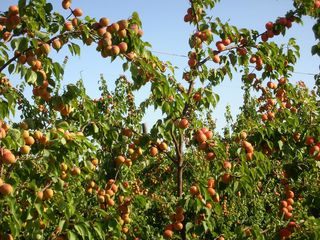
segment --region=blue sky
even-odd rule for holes
[[[101,17],[107,17],[112,21],[128,18],[134,10],[138,12],[142,21],[144,33],[143,40],[150,42],[152,44],[155,51],[186,55],[189,50],[188,39],[194,29],[183,21],[183,18],[189,5],[189,1],[167,0],[158,1],[142,0],[128,1],[98,0],[73,0],[72,7],[79,7],[83,9],[84,15],[88,15],[97,19]],[[259,31],[264,31],[265,22],[273,21],[279,16],[283,16],[292,6],[292,0],[270,0],[266,1],[246,0],[239,1],[231,0],[222,0],[209,14],[215,17],[219,17],[224,21],[229,20],[231,24],[236,26],[256,29]],[[65,83],[75,82],[82,76],[88,90],[88,94],[93,97],[99,97],[98,86],[98,82],[101,72],[112,86],[118,75],[122,74],[121,61],[116,61],[110,64],[110,60],[101,58],[99,53],[95,52],[95,47],[91,47],[81,46],[82,53],[80,57],[70,57],[65,74]],[[304,26],[296,24],[289,30],[286,39],[281,36],[276,37],[277,41],[284,42],[291,37],[296,38],[298,43],[301,47],[301,58],[296,66],[296,71],[300,72],[315,73],[319,72],[319,58],[311,56],[310,49],[315,42],[313,34],[311,29],[314,21],[306,17]],[[238,113],[237,109],[242,104],[242,96],[240,75],[234,75],[234,79],[231,82],[227,80],[220,86],[213,90],[220,95],[220,102],[214,112],[214,118],[217,119],[218,128],[222,128],[224,124],[224,117],[225,105],[230,104],[234,115]],[[179,68],[176,73],[178,79],[181,79],[183,69],[187,67],[187,58],[173,56],[169,56],[155,53],[162,60],[169,61]],[[295,74],[291,80],[294,81],[303,80],[311,87],[314,81],[313,76],[299,74]],[[158,113],[154,115],[151,111],[144,119],[150,127],[161,115]],[[52,0],[55,10],[61,12],[65,17],[70,13],[61,8],[61,0]],[[0,5],[0,10],[7,9],[8,5],[16,4],[18,0],[1,0]],[[138,100],[149,94],[149,90],[147,87],[142,89],[138,96]],[[63,50],[56,58],[60,63],[68,52]]]

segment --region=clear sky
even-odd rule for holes
[[[128,18],[133,11],[137,11],[142,21],[144,33],[143,40],[150,42],[155,51],[184,55],[189,51],[188,38],[194,29],[182,20],[189,5],[189,0],[163,0],[159,1],[145,0],[125,0],[121,1],[107,0],[73,0],[72,7],[79,7],[83,9],[84,15],[88,15],[97,19],[104,16],[113,21]],[[292,6],[292,0],[270,0],[266,1],[248,0],[237,1],[233,0],[222,0],[210,14],[215,17],[219,17],[224,21],[229,20],[231,24],[240,27],[252,28],[261,31],[265,30],[264,26],[267,21],[273,21],[279,16],[283,16]],[[65,83],[74,82],[82,76],[89,95],[93,97],[99,97],[98,87],[97,83],[102,72],[112,88],[114,81],[122,72],[121,61],[116,61],[111,64],[109,59],[104,59],[95,51],[95,47],[81,46],[81,57],[70,57],[65,71]],[[311,47],[315,42],[312,30],[313,20],[306,17],[304,26],[294,24],[292,28],[288,31],[287,38],[292,37],[296,38],[301,48],[301,58],[296,66],[295,72],[319,73],[319,57],[311,57]],[[230,104],[232,112],[236,116],[238,107],[242,104],[242,96],[240,75],[235,75],[231,83],[228,79],[214,91],[220,95],[220,102],[214,112],[214,118],[217,119],[218,128],[222,128],[224,124],[224,113],[226,104]],[[187,67],[187,58],[154,53],[162,60],[169,61],[180,69],[176,71],[177,79],[181,79],[183,69]],[[295,74],[291,81],[303,80],[311,87],[314,81],[313,76],[302,74]],[[150,127],[162,115],[150,113],[144,118]],[[61,0],[50,0],[56,10],[67,16],[69,12],[61,8]],[[16,4],[18,0],[0,0],[0,9],[5,10],[9,5]],[[149,94],[149,90],[146,86],[138,96],[138,100]],[[60,61],[69,53],[63,50],[56,59]],[[275,38],[282,41],[282,35]]]

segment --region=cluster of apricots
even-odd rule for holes
[[[229,184],[232,180],[232,175],[230,173],[232,167],[232,163],[230,161],[226,160],[223,163],[223,167],[225,171],[221,176],[221,181],[225,184]]]
[[[229,46],[232,42],[233,41],[229,38],[225,38],[221,40],[216,42],[216,45],[215,43],[218,52],[220,52],[225,51],[227,46]],[[243,41],[242,43],[244,43]]]
[[[5,16],[0,17],[0,30],[2,37],[3,41],[6,42],[10,40],[12,36],[12,31],[17,28],[21,21],[19,14],[19,10],[18,6],[14,5],[10,6],[9,6],[8,10]]]
[[[61,163],[60,166],[61,174],[60,172],[60,177],[62,180],[66,180],[68,177],[68,171],[69,169],[66,163]],[[76,166],[75,166],[70,169],[70,172],[72,176],[77,176],[81,174],[81,168]]]
[[[191,68],[195,68],[197,65],[198,64],[197,55],[195,52],[190,52],[188,55],[189,58],[188,63],[189,67]]]
[[[202,194],[201,194],[199,189],[197,185],[193,184],[190,188],[189,191],[192,196],[196,197],[200,200],[204,199],[203,198]]]
[[[24,139],[24,144],[20,149],[20,153],[24,154],[28,154],[30,152],[31,148],[32,145],[38,142],[44,145],[48,143],[48,137],[41,132],[42,131],[37,130],[32,133],[28,130],[29,127],[27,123],[23,122],[21,124],[20,122],[21,134]]]
[[[4,93],[8,92],[9,89],[12,88],[12,84],[10,82],[8,78],[4,77],[3,76],[0,80],[0,94],[4,94]]]
[[[249,61],[250,63],[255,64],[255,69],[259,71],[263,68],[263,62],[262,58],[254,54],[250,57]],[[251,79],[251,81],[255,78],[255,74],[249,74],[248,77],[250,81]]]
[[[207,128],[205,127],[202,128],[196,131],[196,133],[194,136],[195,139],[198,144],[198,148],[206,152],[206,158],[207,160],[211,160],[215,159],[216,155],[213,151],[210,151],[210,148],[215,146],[215,144],[212,140],[213,134],[214,133]]]
[[[265,32],[261,34],[261,40],[264,42],[268,41],[269,38],[273,38],[275,35],[279,35],[283,30],[283,28],[291,28],[292,24],[293,21],[294,23],[295,18],[294,16],[291,16],[287,17],[281,17],[276,20],[276,22],[270,22],[272,21],[267,22],[265,26],[266,30]]]
[[[8,130],[9,132],[10,126],[8,124],[0,120],[0,140],[6,137]]]
[[[40,200],[50,200],[54,195],[54,190],[48,187],[46,188],[45,189],[38,192],[37,193],[37,198]]]
[[[245,137],[242,142],[242,146],[245,150],[246,154],[246,159],[248,160],[252,160],[254,152],[254,148],[251,143],[245,140],[244,141]]]
[[[307,136],[306,139],[306,145],[310,146],[309,154],[317,160],[320,160],[320,142],[316,142],[315,138],[312,136]]]
[[[173,237],[174,231],[180,231],[182,230],[184,226],[182,222],[185,219],[184,212],[183,208],[181,206],[177,206],[175,212],[170,215],[170,219],[172,223],[167,225],[163,233],[164,238],[169,239]]]
[[[162,152],[164,152],[168,150],[168,146],[166,142],[164,142],[158,141],[157,144],[154,145],[150,147],[149,152],[149,154],[153,157],[157,156],[159,152],[159,150]]]
[[[278,81],[278,83],[277,83],[270,81],[267,84],[267,88],[259,87],[262,91],[262,96],[257,100],[260,101],[264,99],[266,102],[264,105],[260,106],[259,110],[260,112],[267,111],[261,115],[261,120],[264,122],[268,121],[272,121],[275,117],[277,111],[281,112],[284,108],[289,109],[291,113],[295,113],[294,114],[298,112],[298,110],[297,106],[294,106],[288,97],[286,92],[285,87],[284,87],[288,80],[284,77],[281,77]],[[267,92],[270,92],[271,90],[274,91],[275,95],[275,99],[268,96]],[[277,102],[281,103],[279,109],[275,109]],[[303,83],[300,84],[303,85]]]
[[[101,208],[104,209],[105,209],[109,206],[110,207],[115,205],[115,199],[114,201],[115,195],[118,191],[118,185],[115,184],[115,180],[111,179],[109,179],[104,189],[98,189],[100,188],[94,185],[97,185],[92,181],[89,183],[91,188],[95,188],[96,187],[97,193],[97,198]]]
[[[35,138],[32,136],[31,136],[29,131],[27,130],[22,130],[21,134],[24,140],[24,145],[20,147],[20,153],[23,154],[29,154],[30,150],[31,150],[31,146],[35,143]],[[38,131],[37,130],[37,139],[38,137],[38,132],[42,135],[42,133]],[[41,136],[39,136],[39,138],[40,140]]]
[[[213,178],[209,178],[211,179],[208,179],[207,184],[207,190],[209,194],[214,202],[220,202],[220,198],[219,194],[215,191],[215,180]],[[210,209],[212,208],[212,207],[211,203],[207,202],[209,203],[206,203],[206,207]]]
[[[202,48],[202,44],[203,42],[207,42],[212,34],[211,30],[209,29],[204,29],[206,30],[196,32],[191,38],[190,41],[190,46],[193,48]]]
[[[285,220],[288,220],[292,218],[293,217],[292,210],[293,212],[294,197],[295,195],[293,191],[289,189],[291,188],[290,187],[286,182],[285,189],[286,189],[285,194],[286,198],[285,200],[281,200],[280,205],[280,212],[281,216],[283,216]],[[291,235],[294,230],[297,226],[296,222],[294,221],[290,221],[287,225],[287,226],[281,229],[280,228],[279,234],[281,239],[286,239],[290,238]]]
[[[91,28],[98,37],[98,43],[97,50],[101,52],[102,57],[115,56],[122,54],[126,56],[128,60],[132,60],[135,57],[133,52],[128,52],[128,46],[125,40],[129,33],[133,33],[140,37],[143,35],[143,32],[136,23],[131,23],[127,20],[121,20],[111,24],[109,19],[105,17],[101,17],[99,21],[92,24]],[[82,28],[77,18],[83,15],[83,11],[79,8],[75,8],[72,12],[75,17],[71,22],[66,22],[64,26],[65,31],[72,31],[76,28],[77,30]],[[63,43],[61,39],[58,38],[53,41],[54,48],[58,50],[62,47]],[[64,9],[71,9],[71,1],[63,0],[62,5]],[[94,40],[92,36],[90,36],[84,39],[84,44],[90,45]]]
[[[124,157],[126,156],[120,155],[115,159],[115,163],[117,167],[118,165],[118,167],[124,164],[125,165],[129,167],[132,165],[132,160],[129,158]],[[135,150],[134,155],[136,152]]]
[[[293,207],[292,206],[294,202],[294,193],[293,191],[288,189],[288,187],[287,186],[286,195],[286,200],[282,200],[280,203],[280,210],[286,220],[288,220],[293,217],[292,216]]]
[[[33,94],[34,96],[38,96],[42,98],[44,100],[48,102],[51,98],[50,91],[48,91],[48,88],[49,84],[47,80],[44,80],[42,84],[43,85],[37,86],[35,85],[33,89]],[[45,74],[46,73],[42,70],[38,71],[41,72]]]
[[[198,8],[195,13],[194,10],[192,8],[188,8],[187,10],[187,14],[184,17],[184,21],[187,22],[197,22],[200,18],[203,12],[203,9],[202,8]]]
[[[120,225],[122,225],[122,232],[126,234],[129,232],[129,228],[128,228],[127,224],[130,224],[131,220],[130,215],[130,210],[131,198],[129,197],[125,197],[122,195],[121,194],[118,198],[118,200],[119,204],[117,209],[120,216],[119,221]]]

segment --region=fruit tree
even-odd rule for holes
[[[150,51],[150,44],[143,40],[142,24],[137,12],[116,21],[110,21],[105,15],[98,19],[91,18],[71,0],[60,1],[65,12],[57,12],[49,0],[21,0],[7,9],[1,9],[0,20],[0,239],[194,239],[320,239],[320,128],[319,95],[320,77],[316,74],[314,88],[311,92],[302,81],[292,84],[291,77],[300,52],[294,38],[282,45],[275,43],[274,39],[280,38],[302,21],[302,17],[309,16],[314,20],[313,30],[317,43],[313,46],[308,46],[314,55],[320,55],[320,0],[294,0],[292,8],[266,24],[263,33],[253,29],[240,29],[207,14],[220,1],[216,0],[191,0],[181,20],[195,28],[189,38],[188,66],[180,80],[174,73],[174,66],[161,60]],[[64,67],[69,61],[59,62],[55,58],[62,48],[67,48],[73,56],[80,55],[80,47],[84,44],[96,49],[97,56],[110,60],[121,59],[124,72],[130,72],[130,78],[121,75],[115,81],[115,88],[111,90],[102,75],[99,83],[100,99],[93,99],[87,94],[82,80],[67,85],[63,83]],[[227,112],[228,127],[223,135],[217,131],[210,110],[217,105],[219,97],[214,88],[227,78],[232,79],[233,72],[240,72],[244,95],[244,103],[236,120],[231,122]],[[142,126],[142,119],[149,107],[162,110],[163,116],[149,130]],[[138,90],[146,86],[150,87],[150,95],[138,105],[135,100]],[[19,78],[19,85],[13,86],[11,78]]]

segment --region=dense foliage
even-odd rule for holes
[[[217,0],[191,0],[183,20],[195,28],[190,37],[189,67],[180,81],[174,74],[174,69],[169,62],[163,62],[151,53],[149,44],[142,40],[142,25],[137,12],[129,18],[112,23],[105,16],[98,20],[83,16],[82,9],[71,7],[71,0],[62,0],[62,6],[70,15],[66,18],[60,13],[55,12],[49,0],[19,0],[18,4],[3,10],[0,17],[0,161],[0,239],[203,239],[320,239],[320,164],[319,91],[309,91],[303,82],[293,85],[290,80],[300,49],[293,38],[287,44],[277,45],[272,39],[282,37],[306,15],[315,19],[314,32],[318,44],[309,46],[313,54],[320,54],[320,0],[295,0],[291,10],[266,25],[265,33],[249,29],[241,29],[207,15],[206,11],[215,7]],[[100,82],[101,99],[90,99],[81,81],[63,86],[64,63],[55,62],[50,53],[67,46],[73,55],[80,55],[80,43],[93,46],[103,58],[123,59],[123,70],[131,72],[131,80],[121,75],[116,81],[116,88],[110,91],[102,75]],[[226,112],[228,124],[223,135],[217,133],[210,111],[218,103],[219,97],[213,88],[241,69],[245,103],[234,123]],[[148,131],[140,125],[149,106],[162,110],[164,116]],[[140,87],[150,85],[150,96],[139,105],[135,104],[135,96]],[[21,80],[19,86],[13,87],[9,79],[16,74]],[[21,113],[21,122],[9,120]],[[315,76],[315,86],[318,90],[319,76]],[[25,97],[32,86],[32,98]]]

